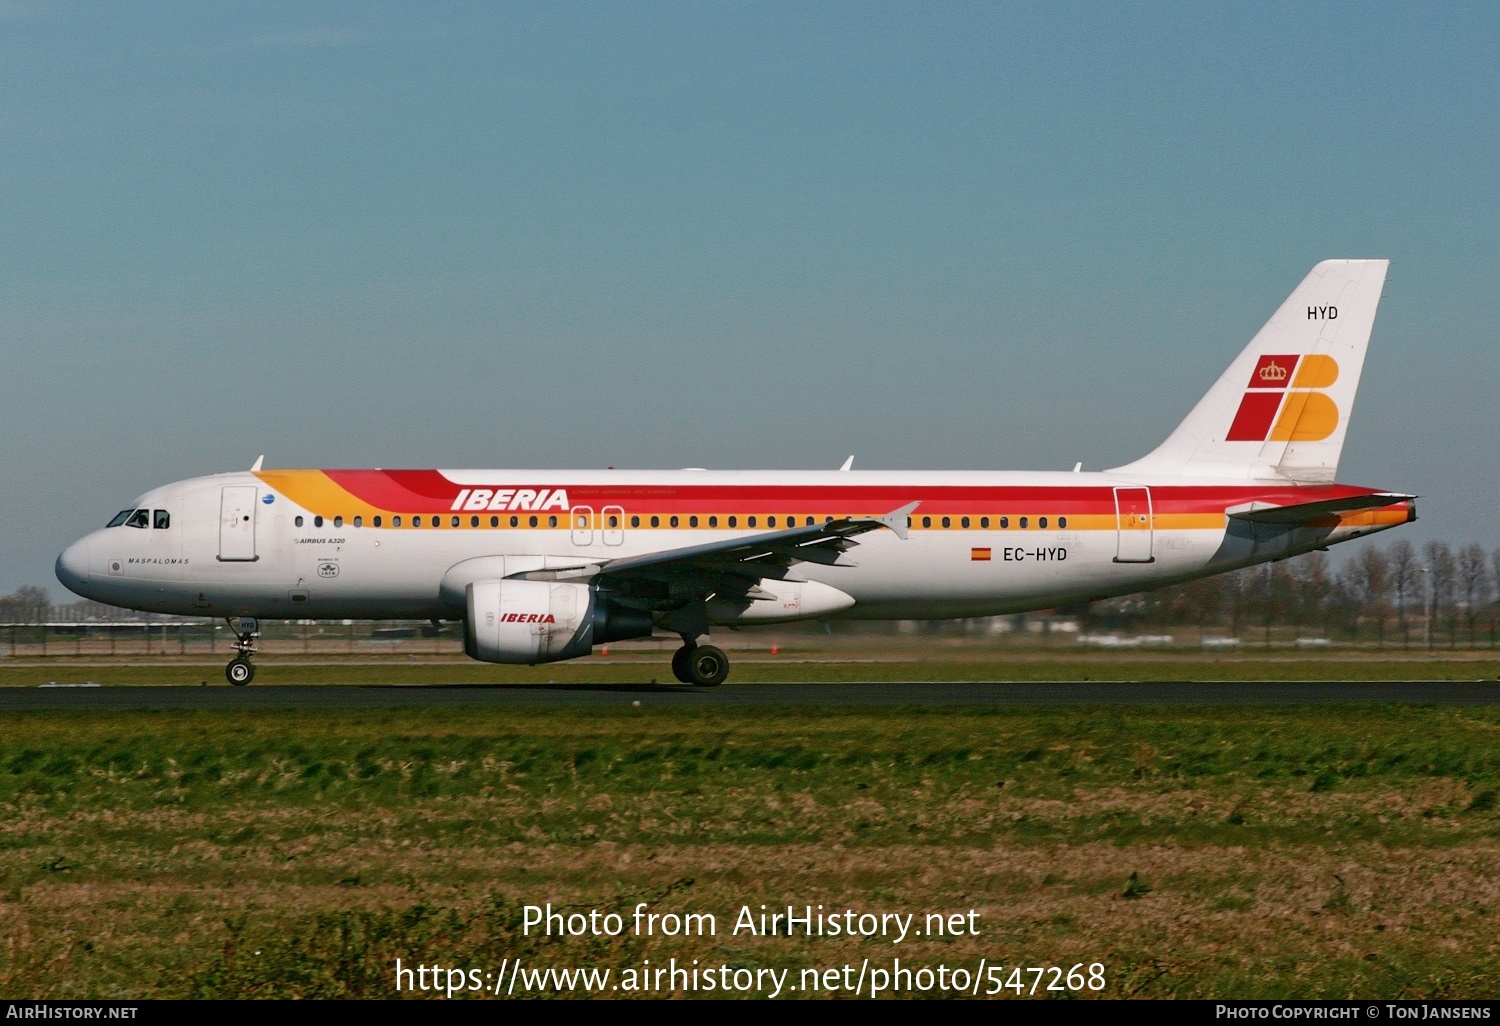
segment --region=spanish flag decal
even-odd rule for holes
[[[976,547],[971,549],[971,561],[991,561],[992,557],[992,550],[988,547]]]

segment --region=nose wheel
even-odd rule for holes
[[[674,676],[681,682],[701,687],[715,687],[724,682],[729,673],[729,662],[725,653],[715,646],[686,644],[674,653],[671,665]]]
[[[254,618],[242,617],[227,621],[237,637],[234,648],[238,654],[226,665],[225,675],[231,685],[242,686],[249,684],[256,674],[252,659],[259,634],[258,621]]]

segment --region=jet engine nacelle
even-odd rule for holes
[[[466,588],[465,652],[473,659],[497,663],[534,664],[586,656],[595,644],[649,635],[653,629],[650,614],[611,606],[593,584],[540,581],[489,579],[469,583]]]

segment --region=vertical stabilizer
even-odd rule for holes
[[[1144,458],[1112,471],[1123,474],[1163,474],[1324,483],[1334,479],[1389,260],[1328,260],[1317,265],[1162,445]]]

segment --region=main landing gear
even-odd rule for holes
[[[258,622],[255,618],[241,617],[226,620],[238,639],[233,646],[238,654],[226,665],[225,674],[230,684],[240,686],[249,684],[255,675],[255,668],[251,660],[255,651],[256,640],[259,636]]]
[[[684,637],[684,646],[674,653],[671,664],[674,675],[680,682],[703,687],[714,687],[724,682],[729,673],[729,662],[724,652],[718,648],[710,645],[701,645]]]

